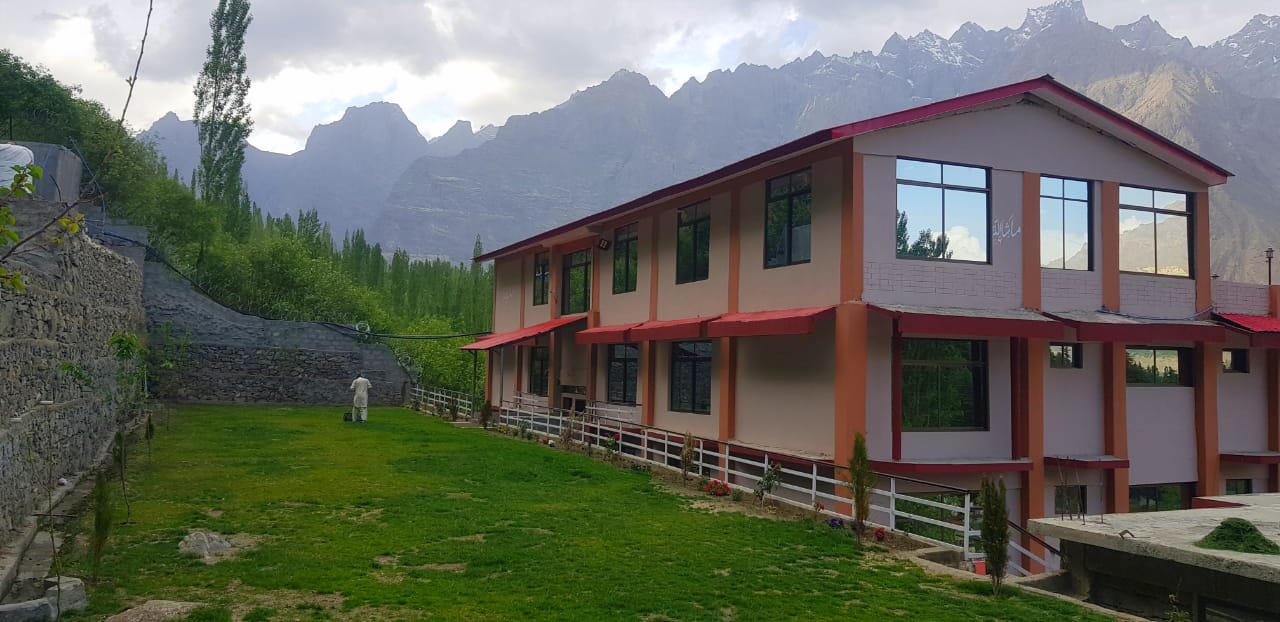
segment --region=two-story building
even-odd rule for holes
[[[1277,489],[1280,432],[1280,320],[1275,320],[1275,294],[1264,287],[1215,283],[1209,267],[1209,187],[1224,183],[1231,173],[1045,76],[819,132],[475,258],[495,265],[494,333],[467,348],[489,351],[487,395],[496,404],[534,395],[552,408],[607,404],[635,411],[638,422],[666,430],[848,464],[855,433],[865,433],[876,470],[974,489],[982,475],[1004,475],[1019,519],[1069,512],[1117,512],[1188,505],[1192,496]]]

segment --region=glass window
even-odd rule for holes
[[[1141,486],[1131,486],[1129,490],[1130,502],[1130,512],[1144,512],[1188,509],[1191,496],[1191,484],[1181,483]]]
[[[1191,260],[1189,227],[1190,195],[1186,194],[1125,186],[1121,186],[1119,199],[1120,267],[1122,271],[1189,277]]]
[[[1191,377],[1190,350],[1183,348],[1156,348],[1140,346],[1127,347],[1126,379],[1128,385],[1149,386],[1192,386]]]
[[[708,278],[709,270],[710,218],[709,202],[706,201],[677,210],[677,227],[676,284],[704,280]]]
[[[1224,373],[1249,373],[1249,351],[1246,349],[1224,349],[1222,352],[1222,368]]]
[[[897,158],[897,257],[903,257],[985,262],[989,260],[988,246],[990,213],[988,169],[983,168]]]
[[[608,346],[607,402],[618,404],[635,404],[639,359],[639,347],[635,344],[612,344]]]
[[[637,289],[638,253],[638,227],[636,223],[616,229],[613,250],[613,277],[612,290],[613,294],[632,292]]]
[[[1083,367],[1083,362],[1081,352],[1081,344],[1077,343],[1054,343],[1049,345],[1050,365],[1051,368],[1074,368],[1078,369]]]
[[[804,263],[810,261],[811,217],[812,191],[810,170],[806,169],[770,180],[766,184],[765,244],[764,265],[769,268]]]
[[[1084,181],[1042,176],[1040,181],[1041,251],[1041,266],[1047,268],[1078,270],[1091,270],[1090,184]]]
[[[1054,506],[1056,515],[1065,515],[1070,516],[1087,514],[1087,487],[1082,485],[1066,485],[1064,486],[1055,486]]]
[[[908,430],[983,429],[987,427],[988,402],[987,395],[987,343],[983,341],[925,339],[901,339],[902,359],[901,395],[903,428]]]
[[[1253,494],[1253,481],[1250,479],[1227,479],[1225,494],[1229,495],[1244,494]]]
[[[535,254],[534,259],[533,290],[533,305],[540,305],[548,303],[549,277],[549,253],[545,252]]]
[[[590,302],[591,272],[591,260],[592,252],[589,248],[564,255],[561,259],[562,263],[561,302],[562,306],[561,313],[565,315],[579,313],[584,313],[589,310]]]
[[[548,387],[549,348],[544,346],[531,348],[528,381],[528,388],[529,392],[537,395],[546,396]]]
[[[711,405],[711,383],[712,347],[710,341],[693,341],[689,342],[673,342],[671,346],[670,409],[674,411],[709,414]]]

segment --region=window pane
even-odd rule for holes
[[[767,181],[767,198],[772,199],[786,196],[790,191],[790,176],[784,176]]]
[[[697,412],[710,412],[711,402],[711,362],[708,360],[699,360],[694,363],[695,382],[693,411]]]
[[[1156,223],[1156,255],[1159,265],[1156,271],[1158,274],[1182,276],[1190,276],[1189,265],[1189,241],[1187,227],[1188,217],[1182,215],[1154,214]]]
[[[692,410],[693,392],[692,366],[691,362],[678,360],[673,363],[670,384],[671,397],[670,406],[672,410],[683,411]]]
[[[677,256],[676,261],[677,283],[682,283],[694,280],[694,265],[695,261],[694,242],[694,228],[690,226],[679,226],[677,232]]]
[[[1125,205],[1150,208],[1154,206],[1153,201],[1153,191],[1148,189],[1135,188],[1126,186],[1119,186],[1119,204]]]
[[[608,401],[616,403],[625,402],[624,380],[625,374],[624,363],[620,361],[613,361],[609,363],[608,374]]]
[[[811,171],[807,169],[793,174],[791,177],[791,189],[793,193],[805,192],[811,188]]]
[[[942,189],[936,188],[915,186],[900,184],[898,188],[899,237],[898,242],[898,256],[935,256],[928,253],[936,237],[942,233]]]
[[[786,198],[766,204],[765,238],[765,267],[771,267],[786,265],[787,227],[787,202]]]
[[[709,274],[709,253],[710,231],[710,222],[705,220],[698,223],[696,227],[694,279],[699,280],[704,280],[708,278]]]
[[[970,167],[955,165],[943,165],[943,183],[947,185],[956,185],[977,188],[987,188],[987,174],[986,170],[982,168]]]
[[[791,263],[804,262],[810,260],[811,212],[811,194],[802,194],[795,196],[792,200],[792,208],[791,219],[793,228],[791,232],[791,255],[790,259]]]
[[[987,261],[987,194],[983,193],[948,189],[945,193],[945,221],[949,258],[960,260]]]
[[[916,161],[902,158],[897,158],[897,178],[899,179],[937,183],[941,183],[941,165],[937,163]]]
[[[964,362],[970,362],[972,358],[971,341],[958,340],[924,339],[903,339],[902,344],[902,356],[904,361]]]
[[[1088,270],[1090,265],[1089,203],[1069,200],[1064,202],[1063,226],[1064,232],[1065,262],[1065,268],[1075,270]]]
[[[1059,199],[1041,197],[1040,201],[1041,251],[1041,266],[1049,268],[1065,268],[1065,263],[1063,255],[1064,246],[1063,201]]]
[[[1165,349],[1158,349],[1154,351],[1155,370],[1157,374],[1157,384],[1181,385],[1181,381],[1179,353],[1177,350]]]
[[[1064,180],[1064,198],[1081,200],[1088,201],[1088,183],[1083,181],[1073,180]]]
[[[1155,213],[1122,209],[1119,212],[1120,248],[1120,271],[1155,273]]]
[[[1040,195],[1048,197],[1063,197],[1063,179],[1049,176],[1041,176],[1040,181]]]
[[[974,407],[975,381],[973,370],[967,367],[933,367],[904,365],[902,387],[903,426],[909,428],[947,428],[976,427]]]
[[[1130,384],[1155,384],[1158,377],[1155,364],[1155,352],[1150,349],[1137,349],[1131,348],[1126,351],[1127,358],[1126,365],[1126,381]]]
[[[1154,202],[1157,209],[1187,212],[1187,195],[1183,193],[1174,193],[1168,192],[1154,191]]]

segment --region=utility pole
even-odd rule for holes
[[[1265,257],[1267,262],[1268,268],[1268,286],[1270,287],[1272,284],[1272,262],[1274,255],[1275,251],[1272,247],[1268,247],[1265,251]]]

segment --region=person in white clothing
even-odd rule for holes
[[[360,423],[367,422],[368,393],[371,383],[361,373],[352,383],[350,389],[354,391],[353,413],[353,420]]]

